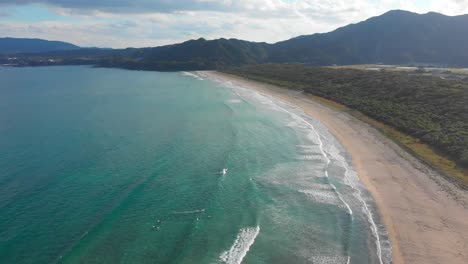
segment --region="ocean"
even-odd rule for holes
[[[305,115],[296,107],[221,79],[209,78],[203,73],[174,72],[168,73],[95,68],[82,66],[20,68],[0,67],[0,263],[322,263],[391,264],[390,248],[384,227],[380,224],[374,203],[354,172],[346,152],[323,125]]]

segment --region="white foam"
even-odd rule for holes
[[[306,129],[308,128],[299,122],[295,121],[290,121],[292,122],[287,123],[286,127],[298,128],[302,129]]]
[[[345,178],[348,183],[353,189],[357,191],[356,196],[361,202],[365,213],[371,226],[372,232],[375,238],[375,242],[377,249],[377,255],[380,264],[383,264],[381,244],[377,226],[374,220],[373,214],[369,208],[368,204],[363,199],[359,188],[353,184],[349,174],[349,168],[344,158],[339,155],[334,154],[334,158],[341,162],[345,170]],[[324,149],[324,145],[319,133],[317,131],[314,126],[302,117],[284,108],[274,104],[274,109],[276,109],[287,113],[296,121],[295,123],[303,122],[306,126],[310,128],[311,132],[306,136],[314,143],[318,144],[320,152],[326,160],[327,168],[331,162],[327,154]],[[351,217],[353,213],[351,208],[341,195],[333,184],[331,184],[335,191],[338,197],[346,207]],[[328,171],[325,171],[325,177],[328,178]],[[259,96],[260,96],[258,92],[253,92]],[[299,128],[303,128],[302,126],[298,126]],[[270,101],[272,105],[274,103]]]
[[[235,241],[230,250],[223,252],[219,259],[225,263],[232,264],[240,264],[254,242],[260,231],[260,227],[256,226],[255,228],[244,228],[240,230]]]
[[[267,95],[262,94],[258,92],[252,91],[242,87],[237,86],[237,91],[241,91],[245,93],[249,93],[253,97],[262,104],[267,105],[275,110],[288,114],[294,121],[288,124],[293,125],[297,128],[309,131],[311,132],[307,134],[307,138],[311,141],[318,146],[318,154],[320,154],[322,158],[320,159],[325,159],[326,163],[326,168],[328,168],[331,161],[326,153],[324,149],[324,145],[319,133],[316,130],[314,126],[303,117],[284,108],[275,102],[279,102],[290,107],[294,107],[284,102]],[[336,193],[339,199],[343,202],[345,206],[348,210],[349,214],[352,215],[352,211],[348,203],[344,200],[342,196],[334,186],[333,186]],[[303,155],[296,157],[296,159],[303,160],[317,160],[317,157],[312,157],[312,155]],[[326,169],[324,176],[328,178],[328,172]],[[231,82],[230,87],[234,89],[234,86]],[[304,146],[303,144],[298,146]],[[242,97],[239,93],[238,95]]]
[[[298,160],[322,160],[323,158],[323,156],[319,155],[300,155],[295,158]]]
[[[312,184],[310,185],[309,185],[312,191],[313,190],[325,190],[332,191],[333,189],[333,187],[328,184]]]
[[[288,123],[287,122],[286,127],[297,127],[298,124],[296,124],[298,123],[293,121]]]
[[[297,148],[304,149],[314,149],[318,146],[316,145],[296,145]]]
[[[201,209],[199,210],[183,211],[175,211],[171,213],[175,214],[192,214],[205,212],[205,209]]]
[[[307,125],[312,132],[308,135],[312,138],[313,142],[314,142],[318,143],[320,152],[325,159],[326,160],[327,168],[331,162],[331,161],[328,156],[324,150],[324,145],[319,133],[317,131],[314,126],[302,117],[296,114],[291,112],[286,109],[282,108],[282,110],[288,113],[295,119],[299,121],[301,121],[306,125]],[[341,200],[348,210],[348,211],[351,216],[353,213],[348,203],[344,200],[342,196],[338,191],[335,186],[331,184],[331,185],[335,191],[339,199]],[[328,171],[326,169],[325,173],[325,175],[328,179]]]
[[[315,264],[349,264],[350,260],[350,257],[340,256],[329,256],[317,255],[319,256],[314,256],[309,258],[309,262],[310,261]]]
[[[224,101],[227,103],[233,104],[237,104],[242,103],[242,100],[238,99],[231,99]]]
[[[296,152],[301,153],[307,155],[317,156],[322,157],[321,153],[317,153],[319,152],[315,149],[302,149],[304,150],[299,150]]]
[[[350,207],[349,204],[345,201],[340,192],[339,193],[335,185],[331,184],[330,184],[335,191],[338,197],[345,206],[347,209],[349,214],[352,215],[353,213],[353,212]]]
[[[190,72],[182,72],[183,75],[192,77],[198,80],[204,80],[202,77],[194,73]]]
[[[337,149],[332,145],[330,156],[331,156],[340,162],[345,170],[345,178],[348,184],[356,191],[355,195],[362,204],[364,212],[371,226],[371,230],[375,238],[375,242],[377,249],[377,256],[380,264],[383,264],[382,255],[382,251],[380,239],[377,226],[374,220],[373,214],[368,205],[362,197],[361,191],[354,183],[350,176],[349,168],[345,159],[340,155],[338,153]],[[297,121],[301,121],[305,124],[308,125],[312,133],[308,133],[308,138],[313,142],[318,144],[321,153],[326,160],[327,168],[331,161],[328,156],[324,149],[324,145],[319,134],[313,125],[306,120],[300,116],[285,109],[280,107],[284,111],[290,114],[292,118]],[[336,193],[338,197],[346,207],[350,215],[353,214],[352,210],[341,194],[333,184],[331,184]],[[314,198],[318,198],[317,202],[318,201],[330,202],[331,200],[326,196],[320,195]],[[325,175],[328,179],[328,171],[325,171]]]
[[[287,113],[290,115],[293,121],[288,123],[288,126],[303,130],[310,130],[306,137],[315,145],[297,145],[298,148],[302,148],[304,153],[310,149],[310,151],[318,145],[319,151],[318,151],[326,161],[326,168],[328,168],[331,162],[329,155],[341,163],[343,168],[345,169],[345,175],[344,177],[345,183],[355,190],[353,194],[362,204],[362,208],[370,223],[372,232],[375,238],[375,242],[377,247],[377,255],[380,264],[383,264],[381,244],[377,226],[374,220],[373,214],[369,208],[368,203],[363,199],[361,191],[359,187],[359,178],[353,174],[344,158],[339,153],[332,144],[330,151],[326,150],[320,135],[312,124],[300,115],[292,112],[280,106],[275,101],[287,106],[292,109],[301,110],[287,103],[268,95],[262,94],[240,86],[237,86],[231,82],[229,82],[224,84],[232,89],[238,95],[242,97],[246,96],[252,98],[257,99],[261,104],[270,106],[272,109]],[[349,214],[352,216],[352,211],[348,203],[347,203],[334,185],[330,183],[338,198],[348,210]],[[324,177],[328,178],[328,172],[326,169],[324,175],[319,177]],[[349,256],[343,263],[350,262]]]
[[[316,202],[326,204],[330,204],[338,206],[340,205],[340,201],[339,200],[333,192],[322,190],[312,189],[308,189],[306,190],[300,190],[298,191],[302,193],[313,199]]]
[[[330,150],[330,155],[341,163],[342,166],[345,170],[344,176],[348,185],[349,185],[356,191],[355,196],[361,202],[362,206],[364,212],[367,217],[367,219],[371,226],[372,233],[375,238],[375,242],[377,249],[377,254],[380,264],[383,264],[382,255],[382,251],[380,237],[378,230],[377,224],[375,223],[372,211],[369,208],[369,206],[365,200],[363,199],[361,190],[355,185],[356,179],[352,179],[349,167],[346,161],[342,156],[338,154],[337,148],[333,146]],[[358,176],[352,175],[356,178]]]

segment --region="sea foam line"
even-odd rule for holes
[[[352,184],[350,179],[348,175],[349,171],[347,164],[341,159],[337,159],[342,163],[345,170],[345,177],[352,188],[358,192],[357,196],[363,205],[364,210],[372,227],[371,229],[374,235],[376,240],[377,250],[378,259],[380,264],[383,264],[382,257],[382,253],[380,241],[380,237],[378,233],[377,225],[375,223],[373,219],[372,214],[367,204],[364,200],[361,195],[361,191]],[[327,162],[327,167],[329,166],[330,160],[325,152],[323,148],[323,143],[320,138],[320,134],[316,131],[315,127],[303,118],[289,111],[282,107],[275,105],[277,107],[273,107],[283,111],[298,119],[308,125],[311,129],[316,135],[319,142],[319,148],[322,155],[326,158]],[[348,211],[352,218],[352,211],[349,205],[343,199],[340,193],[340,200],[342,200],[348,209]],[[223,83],[231,88],[235,87],[232,82],[228,81]],[[328,172],[326,169],[325,175],[328,179]],[[241,95],[234,89],[233,89],[238,96]],[[348,255],[347,263],[349,264],[350,258]],[[337,190],[335,186],[331,184],[333,189]],[[259,92],[255,92],[253,93],[259,95]],[[262,94],[263,97],[269,97],[263,94]],[[247,89],[237,86],[242,89],[247,90]],[[279,99],[275,99],[281,102],[283,102]],[[223,81],[217,80],[221,82]]]
[[[229,251],[226,251],[221,254],[220,259],[223,262],[229,264],[240,264],[254,242],[260,231],[260,227],[256,226],[255,228],[245,228],[241,229],[237,236],[237,237]]]
[[[377,249],[377,255],[380,264],[383,264],[381,244],[377,226],[373,218],[373,215],[369,208],[367,204],[363,199],[360,190],[353,185],[349,177],[349,169],[347,165],[343,160],[338,158],[335,155],[335,158],[341,162],[345,171],[345,177],[352,188],[357,191],[357,195],[356,195],[362,204],[366,215],[371,225],[371,229],[376,241],[375,241]],[[303,118],[296,114],[280,106],[277,106],[278,108],[287,113],[297,120],[301,121],[307,125],[313,132],[317,138],[320,151],[326,160],[327,168],[331,162],[323,147],[323,142],[319,134],[313,125]],[[349,214],[352,216],[353,213],[349,205],[338,191],[335,185],[329,183],[335,191],[339,199],[341,200],[348,210]],[[328,179],[328,170],[326,170],[325,175]]]
[[[183,211],[173,211],[172,214],[192,214],[205,212],[205,209],[201,209],[199,210]]]
[[[320,135],[316,130],[314,126],[306,120],[300,116],[280,106],[278,106],[278,108],[292,116],[293,118],[302,122],[307,125],[307,127],[311,129],[316,136],[318,141],[319,149],[322,155],[325,158],[326,162],[326,166],[325,175],[328,179],[329,177],[328,172],[328,168],[331,161],[325,151],[324,152],[323,142],[321,139]],[[334,185],[330,183],[330,184],[334,190],[338,197],[343,203],[346,207],[348,211],[349,215],[351,215],[352,217],[353,212],[350,207],[348,203],[344,200],[342,196]]]
[[[334,191],[332,187],[330,186],[331,187],[327,190],[314,189],[304,190],[299,190],[299,192],[304,194],[312,198],[315,202],[320,203],[335,205],[339,207],[340,200],[337,198],[336,194],[333,193]]]
[[[349,177],[349,170],[347,164],[341,159],[337,158],[342,164],[345,170],[345,177],[352,188],[359,193],[356,195],[363,205],[364,210],[371,225],[371,229],[376,241],[375,241],[377,249],[377,255],[380,264],[383,264],[382,257],[382,251],[381,246],[380,237],[378,233],[378,229],[373,218],[372,212],[370,210],[366,202],[362,198],[361,191],[353,185]],[[279,108],[288,113],[295,118],[300,120],[309,126],[312,131],[316,134],[319,145],[320,151],[325,158],[327,163],[327,168],[331,161],[328,156],[324,150],[323,146],[323,142],[321,139],[320,134],[316,131],[315,127],[303,118],[281,107]],[[332,187],[336,192],[340,200],[344,203],[347,208],[350,215],[352,216],[352,211],[349,205],[343,198],[341,194],[337,191],[336,186],[330,183]],[[326,177],[328,178],[328,169],[325,172]]]
[[[350,262],[350,256],[329,256],[317,255],[309,258],[309,261],[313,262],[311,263],[329,264],[333,264],[344,263],[349,264]]]
[[[331,155],[341,163],[343,168],[345,169],[345,171],[344,175],[349,185],[355,190],[356,190],[357,194],[355,195],[362,204],[369,223],[370,223],[372,228],[371,229],[374,236],[376,240],[375,241],[377,249],[377,254],[379,261],[380,264],[383,264],[382,255],[381,243],[379,234],[378,233],[378,229],[376,224],[373,218],[373,215],[367,204],[363,198],[362,197],[362,193],[360,189],[354,185],[352,181],[349,176],[349,168],[347,164],[344,159],[340,156],[333,155],[331,152],[330,155]]]
[[[306,125],[305,128],[310,128],[317,137],[320,153],[326,160],[326,164],[325,177],[329,179],[328,172],[328,168],[331,161],[325,151],[324,152],[323,142],[321,139],[320,135],[316,130],[314,126],[306,120],[300,116],[284,108],[273,102],[270,96],[267,96],[258,92],[254,92],[255,97],[260,100],[262,104],[267,104],[276,109],[284,112],[288,114],[293,117],[296,121],[299,121]],[[334,185],[330,183],[330,184],[334,190],[338,197],[343,203],[347,209],[349,214],[352,218],[353,213],[348,203],[344,200],[342,196]],[[232,82],[225,82],[224,84],[232,88],[235,87]],[[234,89],[233,89],[238,96],[242,96]],[[238,87],[244,90],[248,90],[239,86]],[[277,99],[275,100],[282,102],[281,100]]]

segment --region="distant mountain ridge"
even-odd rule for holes
[[[456,65],[468,65],[468,15],[454,16],[447,16],[437,13],[418,14],[400,10],[392,10],[380,16],[374,17],[359,23],[349,25],[328,33],[302,36],[274,44],[271,48],[269,60],[273,62],[296,62],[316,65],[377,63],[394,64],[422,63]]]
[[[46,52],[60,50],[76,50],[81,48],[70,43],[59,41],[52,41],[40,39],[20,38],[0,38],[0,53],[6,54],[25,53],[31,53]]]
[[[437,13],[420,14],[399,10],[393,10],[379,16],[373,17],[361,22],[345,26],[328,33],[301,36],[273,44],[246,41],[235,39],[225,39],[207,40],[203,39],[191,40],[182,43],[152,48],[132,48],[116,50],[89,50],[85,52],[77,50],[44,53],[41,57],[52,58],[57,63],[91,63],[106,67],[119,67],[133,69],[156,70],[206,70],[253,64],[270,63],[297,63],[316,66],[377,63],[390,64],[425,64],[468,67],[468,15],[448,16]],[[41,65],[43,60],[36,58],[32,60],[25,60],[24,64]]]

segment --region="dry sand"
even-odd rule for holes
[[[234,76],[216,72],[203,72],[215,77],[221,78],[300,107],[306,114],[324,124],[345,148],[351,157],[353,167],[362,182],[371,193],[377,205],[380,217],[387,229],[392,247],[392,253],[393,263],[422,264],[436,263],[445,264],[468,264],[468,192],[461,190],[447,181],[396,145],[373,128],[346,113],[335,110],[320,103],[311,96]]]

